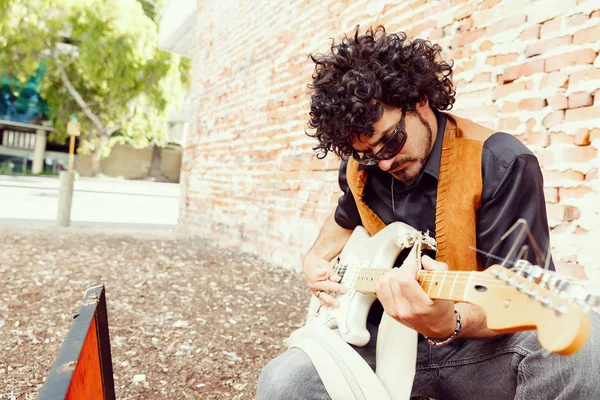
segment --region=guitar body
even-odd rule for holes
[[[413,227],[401,222],[396,222],[387,226],[375,235],[371,237],[362,226],[356,227],[340,254],[336,269],[342,278],[341,284],[348,288],[347,294],[335,295],[340,304],[339,308],[322,306],[318,300],[313,296],[309,308],[307,321],[312,324],[319,324],[338,331],[341,336],[346,342],[356,346],[364,346],[370,341],[370,335],[366,327],[366,322],[369,311],[376,297],[358,292],[354,288],[355,281],[359,270],[367,268],[391,269],[400,253],[404,248],[403,243],[408,243],[408,239],[413,237],[417,232]]]

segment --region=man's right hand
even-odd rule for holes
[[[348,289],[340,284],[341,277],[334,273],[333,268],[338,258],[334,258],[331,262],[318,256],[308,253],[303,262],[303,270],[305,278],[312,294],[317,297],[321,304],[327,307],[339,307],[339,301],[331,294],[335,293],[346,294]]]

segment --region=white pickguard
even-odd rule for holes
[[[364,228],[359,226],[353,232],[341,253],[337,268],[345,268],[342,279],[341,284],[348,288],[347,294],[335,296],[340,304],[340,308],[324,307],[313,295],[309,307],[307,322],[323,325],[333,329],[337,329],[339,333],[346,342],[356,346],[364,346],[370,341],[370,335],[366,327],[366,322],[369,310],[376,297],[357,292],[354,288],[355,277],[360,269],[367,268],[391,269],[400,253],[404,248],[412,246],[417,238],[421,238],[422,234],[403,222],[396,222],[387,226],[371,238]],[[433,239],[428,244],[433,245]]]

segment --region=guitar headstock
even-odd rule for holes
[[[512,271],[496,264],[473,278],[471,288],[465,295],[465,300],[483,308],[486,313],[488,328],[496,332],[508,333],[530,329],[537,329],[539,342],[546,350],[563,355],[571,354],[578,350],[586,341],[589,335],[590,324],[587,310],[600,305],[600,298],[587,294],[585,288],[556,274],[521,260]]]

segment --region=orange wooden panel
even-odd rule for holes
[[[96,316],[94,316],[86,337],[85,341],[75,368],[65,400],[104,400],[101,370],[100,367],[100,358],[96,325]]]

